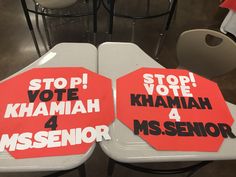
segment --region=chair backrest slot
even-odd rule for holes
[[[207,34],[205,38],[205,41],[207,45],[212,47],[220,45],[223,41],[223,39],[212,35],[211,34]]]

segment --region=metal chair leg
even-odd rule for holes
[[[168,16],[165,16],[164,22],[163,29],[162,28],[157,42],[157,43],[154,55],[155,60],[156,59],[158,59],[160,52],[163,46],[162,47],[163,43],[163,42],[166,36],[167,30],[166,31],[168,20],[169,19]]]
[[[52,46],[49,33],[48,28],[48,27],[45,15],[42,15],[43,25],[44,25],[45,33],[47,41],[49,48],[50,50],[52,47]],[[45,10],[44,8],[43,12]]]
[[[83,164],[78,167],[79,176],[82,177],[86,177],[86,171],[85,164]]]
[[[96,40],[97,26],[97,3],[98,1],[97,0],[93,0],[93,31],[94,35],[93,36],[94,43],[96,46]]]
[[[109,158],[108,162],[108,166],[107,177],[112,177],[113,171],[114,173],[115,163],[116,163],[113,159]]]
[[[35,15],[36,27],[40,37],[43,45],[45,49],[45,51],[48,51],[46,44],[41,31],[39,25],[38,11],[39,5],[38,3],[35,3],[35,13],[36,11]]]
[[[84,19],[84,23],[86,30],[87,36],[87,40],[89,43],[90,39],[90,33],[89,35],[90,30],[89,17],[89,16],[84,17],[87,19],[85,21]],[[89,4],[88,0],[84,0],[84,3],[87,7],[87,11],[89,14]]]
[[[28,11],[27,6],[25,0],[21,0],[21,2],[23,9],[24,13],[29,29],[30,30],[33,41],[38,55],[40,57],[41,55],[37,41],[33,27]]]
[[[134,18],[132,21],[132,27],[131,38],[131,42],[134,43],[135,33],[135,28],[136,20]]]
[[[159,38],[157,42],[157,45],[155,50],[154,57],[157,59],[159,55],[163,45],[163,42],[166,36],[166,34],[169,29],[172,18],[176,8],[177,2],[179,0],[172,0],[172,1],[169,7],[169,13],[165,20],[164,19],[165,23],[164,21],[164,27],[161,32]]]
[[[155,51],[154,56],[155,59],[158,60],[159,55],[163,46],[163,42],[166,36],[166,32],[161,32],[158,39]]]
[[[178,14],[177,10],[178,12],[178,2],[177,0],[176,4],[173,17],[173,21],[175,21],[177,17],[177,12]]]
[[[170,9],[170,13],[169,13],[167,22],[166,26],[166,30],[168,30],[173,16],[177,5],[178,0],[173,0],[171,3]]]
[[[108,32],[110,40],[112,40],[113,26],[114,11],[115,0],[110,0],[109,3],[109,9],[110,7],[109,11],[110,9],[109,16],[109,31]]]

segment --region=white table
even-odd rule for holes
[[[104,141],[99,144],[103,150],[108,156],[116,161],[126,163],[158,162],[185,161],[196,161],[213,160],[236,159],[236,143],[235,139],[225,139],[219,151],[217,152],[190,152],[168,151],[158,151],[154,149],[139,137],[134,135],[133,132],[117,119],[113,123],[110,127],[110,135],[112,139],[111,141]],[[100,45],[98,49],[98,62],[99,74],[103,75],[112,79],[114,94],[116,91],[116,79],[122,76],[142,67],[149,67],[164,68],[156,62],[140,49],[137,45],[129,43],[105,43]],[[235,120],[236,118],[236,105],[231,104],[227,103],[231,112]],[[236,120],[232,126],[233,132],[236,132]]]
[[[15,75],[32,68],[55,67],[83,67],[95,72],[97,72],[97,49],[93,45],[89,44],[67,43],[61,43],[52,48],[52,49],[43,56],[27,67],[16,73]],[[85,154],[77,155],[58,156],[52,157],[29,158],[25,159],[15,159],[6,151],[0,154],[1,163],[0,164],[0,172],[22,172],[45,171],[49,171],[66,170],[74,168],[84,163],[91,155],[95,147],[95,142],[92,146]]]

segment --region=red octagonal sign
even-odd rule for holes
[[[79,68],[41,68],[33,69],[1,82],[0,87],[0,126],[0,151],[8,150],[11,155],[16,158],[27,158],[36,157],[81,154],[85,153],[95,141],[108,140],[110,139],[108,132],[108,126],[113,120],[114,116],[111,80],[90,71],[84,68]]]
[[[218,151],[225,137],[226,138],[236,138],[231,129],[234,120],[231,115],[219,89],[217,84],[204,78],[185,70],[164,69],[150,68],[142,68],[122,77],[117,80],[117,118],[133,131],[135,135],[138,135],[155,149],[160,150],[191,151]]]

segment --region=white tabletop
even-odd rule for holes
[[[53,67],[83,67],[95,72],[97,72],[97,49],[93,45],[89,44],[67,43],[62,43],[57,45],[48,52],[43,56],[27,67],[16,73],[15,75],[32,68]],[[22,171],[26,172],[33,171],[46,171],[65,170],[74,168],[84,163],[91,155],[95,147],[95,143],[85,154],[79,155],[72,155],[51,157],[47,157],[20,159],[15,159],[6,151],[0,154],[1,163],[0,164],[0,172],[12,172],[16,171],[18,172]]]
[[[99,144],[103,150],[108,156],[117,161],[130,163],[134,162],[138,163],[145,162],[159,162],[182,161],[192,161],[213,160],[236,159],[236,143],[235,139],[225,139],[221,147],[218,152],[191,152],[169,151],[158,151],[154,149],[139,137],[134,135],[133,132],[117,119],[113,123],[110,127],[110,135],[112,139],[111,141],[104,141]],[[164,68],[156,62],[140,49],[137,45],[129,43],[105,43],[100,45],[98,49],[98,62],[99,74],[103,75],[112,79],[113,84],[113,88],[114,94],[116,91],[116,84],[115,86],[116,79],[137,69],[143,67]],[[231,112],[235,120],[236,118],[236,105],[231,104],[227,103]],[[236,120],[232,126],[234,133],[236,129]]]

